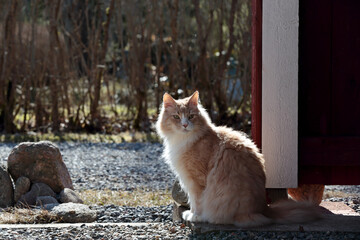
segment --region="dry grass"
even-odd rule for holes
[[[172,203],[171,193],[167,190],[155,191],[148,191],[139,189],[141,190],[126,191],[96,190],[86,190],[79,192],[80,198],[83,199],[85,204],[89,204],[105,205],[112,204],[122,206],[129,206],[133,207],[140,206],[145,206],[147,207],[152,206],[167,205]]]
[[[83,199],[85,204],[89,205],[93,204],[102,205],[107,205],[111,204],[121,206],[128,206],[132,207],[143,206],[147,207],[154,206],[167,205],[173,202],[170,191],[168,190],[149,191],[141,189],[131,191],[93,190],[86,190],[78,192],[79,196]],[[0,211],[0,224],[31,224],[40,223],[61,222],[60,218],[48,211],[39,209],[21,208],[7,208]],[[326,190],[323,195],[323,199],[336,198],[343,198],[350,197],[352,194],[340,191],[334,191]]]
[[[84,204],[90,205],[92,204],[103,205],[107,205],[111,204],[121,206],[128,206],[132,207],[143,206],[147,207],[154,206],[167,205],[173,202],[170,191],[167,190],[153,191],[140,190],[128,191],[94,190],[86,190],[78,192],[80,198],[84,200]],[[0,224],[27,224],[61,222],[61,219],[47,210],[40,209],[20,208],[7,208],[0,211]]]
[[[46,210],[40,209],[17,208],[8,208],[0,212],[0,224],[28,224],[57,222],[61,222],[61,218],[60,218],[56,215]]]

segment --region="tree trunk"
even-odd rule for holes
[[[104,38],[102,44],[102,48],[97,62],[100,63],[98,66],[93,66],[96,67],[95,73],[96,72],[95,78],[94,89],[94,94],[93,99],[91,102],[91,107],[90,105],[91,113],[91,123],[93,126],[97,125],[96,122],[98,121],[99,117],[99,113],[98,109],[100,97],[101,89],[101,82],[104,76],[104,72],[105,58],[108,47],[109,31],[110,22],[112,17],[115,2],[112,0],[111,1],[107,11],[107,19],[103,27],[103,32]],[[100,27],[99,32],[101,29]]]
[[[59,106],[58,91],[59,93],[58,84],[58,79],[63,73],[62,69],[64,64],[60,55],[62,50],[60,44],[58,33],[58,21],[60,10],[62,0],[58,0],[55,4],[48,2],[48,9],[50,21],[49,25],[49,32],[50,30],[49,36],[50,44],[49,55],[51,64],[49,64],[50,76],[51,103],[52,107],[51,115],[52,121],[52,132],[58,132],[60,124],[59,115]]]
[[[6,133],[12,133],[17,129],[13,121],[14,119],[15,95],[15,91],[17,83],[17,77],[15,76],[16,64],[16,38],[15,34],[16,26],[16,17],[18,12],[19,6],[18,0],[13,0],[10,4],[10,9],[6,17],[4,27],[4,35],[5,39],[4,44],[4,51],[2,54],[3,57],[2,62],[2,66],[0,78],[0,84],[3,88],[1,90],[1,94],[0,105],[3,116],[2,121],[3,119],[4,129]]]
[[[210,67],[207,58],[208,58],[207,45],[208,38],[212,27],[213,19],[213,10],[210,11],[210,16],[209,23],[206,27],[205,22],[201,13],[201,9],[200,5],[199,0],[193,0],[193,4],[195,8],[195,15],[197,26],[197,40],[199,47],[199,57],[197,63],[198,63],[197,70],[197,77],[196,81],[195,86],[198,90],[206,92],[206,97],[201,99],[205,100],[203,102],[210,115],[212,115],[213,105],[213,90],[214,86],[212,86],[210,78],[209,71]]]

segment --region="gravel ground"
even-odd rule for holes
[[[335,192],[341,192],[346,194],[344,195],[348,195],[350,196],[338,197],[331,197],[326,199],[325,201],[338,202],[343,202],[350,207],[360,214],[360,187],[359,185],[349,186],[339,185],[336,185],[332,186],[326,186],[325,189],[325,193],[329,193],[330,195]]]
[[[171,187],[173,182],[174,176],[167,166],[161,158],[162,148],[162,144],[138,143],[123,143],[119,144],[99,143],[57,143],[73,182],[75,190],[94,189],[129,190],[138,188],[153,189],[166,189]],[[6,161],[8,156],[15,144],[0,144],[0,159]]]
[[[90,227],[86,226],[80,227],[58,228],[36,229],[2,229],[0,236],[0,239],[13,240],[56,239],[67,239],[71,240],[80,239],[97,239],[101,240],[112,239],[161,239],[165,240],[182,239],[197,239],[201,240],[216,239],[233,239],[256,240],[275,239],[282,240],[289,239],[293,240],[300,239],[304,239],[308,240],[313,239],[343,240],[352,239],[360,239],[360,236],[352,233],[334,233],[326,232],[322,233],[316,232],[308,232],[304,233],[300,232],[253,232],[249,231],[233,232],[217,232],[201,235],[192,234],[190,230],[186,227],[170,223],[168,224],[158,223],[150,227],[118,226],[98,226]]]
[[[160,190],[169,189],[173,184],[174,176],[161,158],[162,144],[140,143],[123,143],[119,144],[99,143],[58,143],[63,159],[69,170],[75,190],[95,189],[130,190],[140,188],[152,190]],[[142,227],[126,226],[99,226],[91,227],[87,226],[62,229],[0,229],[0,239],[360,239],[360,234],[351,234],[324,232],[320,233],[304,232],[289,232],[285,233],[273,232],[253,232],[249,231],[235,232],[220,232],[203,235],[195,235],[180,223],[171,222],[172,206],[142,207],[130,207],[110,205],[104,206],[94,205],[90,207],[98,211],[97,223],[126,222],[144,222],[157,224]],[[333,197],[326,200],[344,202],[360,213],[360,186],[326,186],[326,192],[341,191],[349,194],[343,197]],[[7,158],[15,144],[0,144],[0,162],[6,163]]]

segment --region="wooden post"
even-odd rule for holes
[[[252,139],[261,151],[262,135],[262,127],[261,123],[262,117],[262,0],[252,0],[252,91],[252,124],[251,129]],[[267,198],[269,203],[274,202],[281,199],[287,199],[287,189],[267,189]]]

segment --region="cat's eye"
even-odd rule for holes
[[[194,114],[190,114],[188,118],[189,119],[191,119],[195,117],[195,115]]]
[[[175,119],[179,119],[181,118],[177,115],[173,115],[173,118]]]

